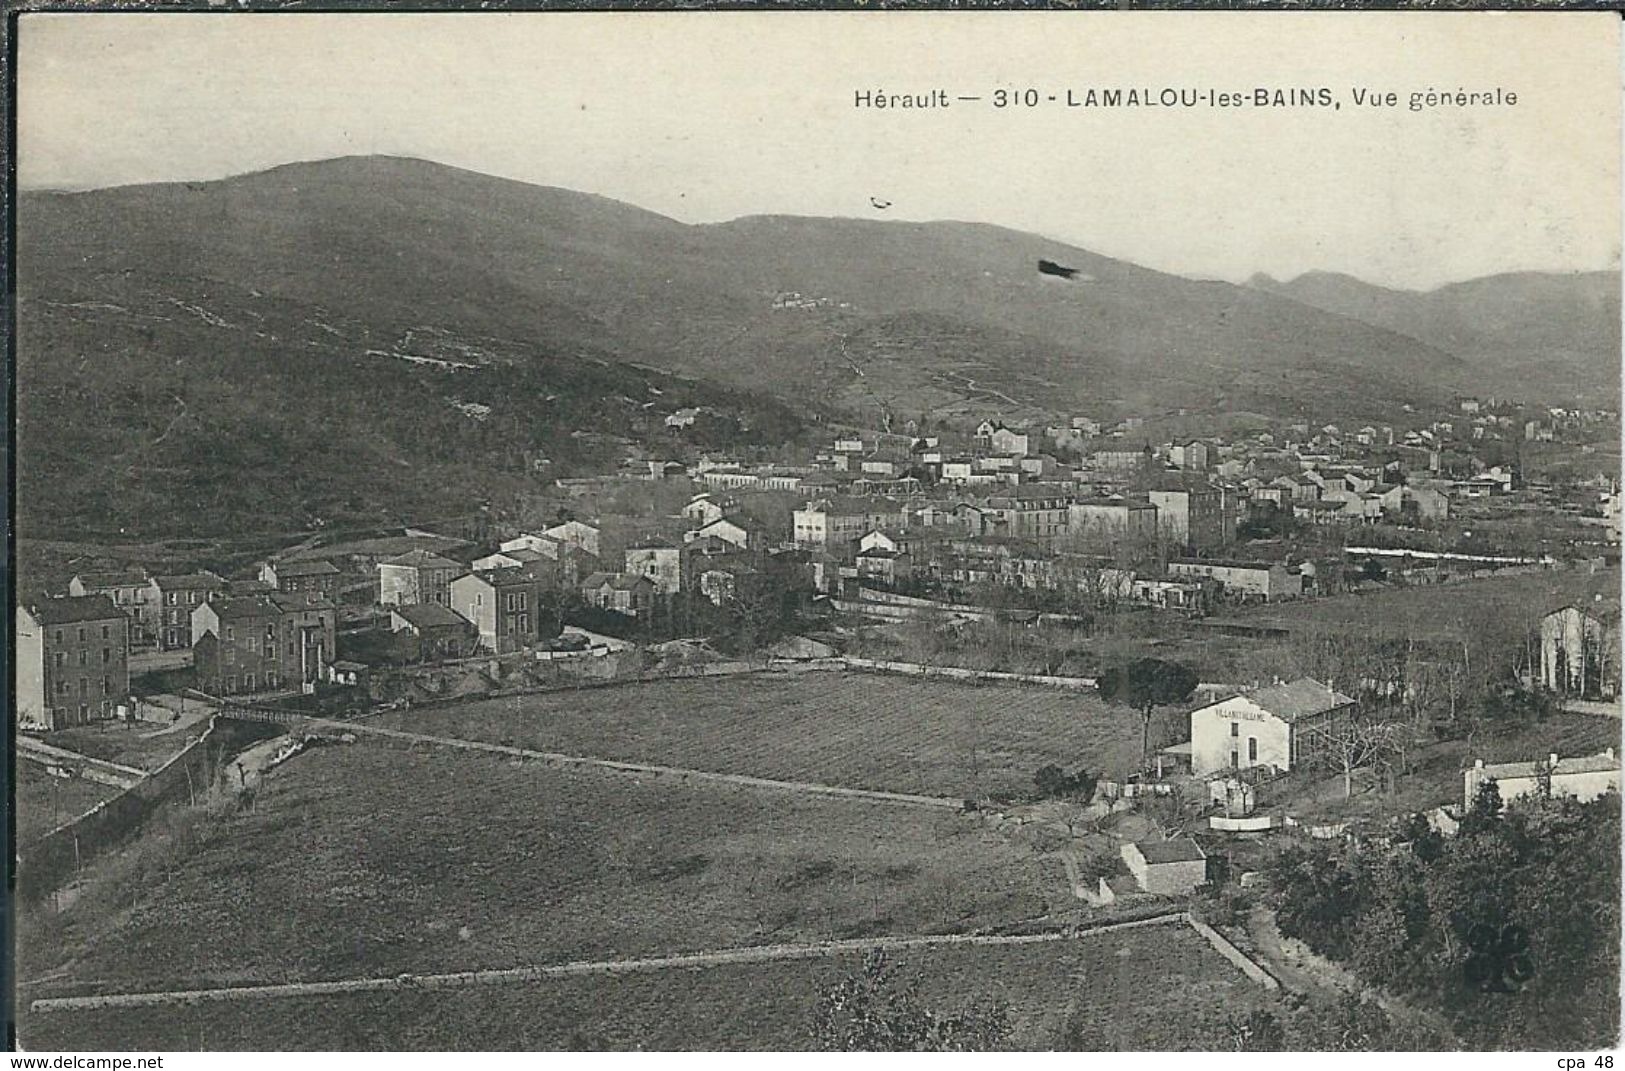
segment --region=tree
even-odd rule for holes
[[[814,1047],[824,1051],[933,1051],[987,1051],[999,1048],[1013,1031],[1008,1006],[994,1001],[969,1004],[949,1014],[923,1007],[917,992],[918,977],[902,979],[881,949],[870,950],[860,968],[828,986],[819,997],[810,1030]]]
[[[1142,719],[1142,768],[1149,766],[1149,732],[1152,715],[1156,707],[1181,702],[1193,692],[1198,683],[1197,675],[1192,669],[1180,663],[1152,658],[1143,658],[1123,666],[1113,667],[1100,677],[1097,686],[1100,695],[1107,701],[1132,707],[1140,711]]]
[[[1401,753],[1403,742],[1403,730],[1399,725],[1356,717],[1338,720],[1324,728],[1317,730],[1317,735],[1324,741],[1327,757],[1344,776],[1345,799],[1351,797],[1354,771],[1363,766],[1389,762]]]

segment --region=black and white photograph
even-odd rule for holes
[[[1567,1053],[1573,1071],[1611,1068],[1621,1026],[1621,20],[1615,12],[1235,11],[239,11],[34,11],[15,16],[11,215],[12,1047],[37,1054],[123,1053],[137,1071],[196,1053],[654,1052]]]

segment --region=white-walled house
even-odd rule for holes
[[[1356,701],[1309,677],[1240,693],[1193,710],[1190,715],[1192,772],[1198,776],[1235,769],[1268,766],[1285,772],[1318,756],[1325,746],[1320,734],[1351,713]]]
[[[1552,753],[1544,763],[1537,761],[1487,764],[1481,759],[1464,772],[1464,804],[1471,807],[1483,782],[1492,781],[1496,783],[1503,804],[1517,798],[1540,795],[1543,791],[1542,782],[1549,779],[1549,794],[1554,797],[1565,796],[1586,802],[1620,788],[1620,761],[1613,748],[1607,748],[1601,754],[1563,759]]]

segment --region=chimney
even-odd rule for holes
[[[1483,770],[1484,766],[1484,760],[1480,758],[1480,759],[1475,760],[1475,769]]]
[[[1614,749],[1611,747],[1605,749],[1604,754],[1605,757],[1611,759],[1615,757]]]
[[[1554,769],[1557,767],[1559,760],[1558,754],[1554,753],[1549,753],[1549,769]]]

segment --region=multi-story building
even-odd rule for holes
[[[1009,537],[1051,543],[1068,532],[1070,495],[1054,487],[1019,487],[1010,493],[990,496],[986,501],[985,509],[999,519],[999,525]]]
[[[1354,710],[1356,701],[1313,679],[1304,678],[1235,695],[1195,709],[1190,714],[1192,772],[1199,776],[1244,768],[1266,766],[1284,772],[1311,762],[1326,753],[1333,732]]]
[[[663,538],[657,536],[644,539],[627,548],[625,552],[625,573],[647,577],[653,584],[656,595],[668,596],[681,592],[683,579],[683,548]]]
[[[465,574],[452,581],[450,587],[451,608],[476,627],[482,648],[500,654],[520,650],[540,640],[552,638],[560,633],[561,625],[553,595],[556,575],[537,562],[526,565]]]
[[[129,619],[129,641],[132,648],[150,647],[158,643],[158,610],[150,577],[143,569],[136,568],[120,572],[78,574],[69,581],[68,590],[70,596],[107,595]]]
[[[330,601],[338,601],[341,572],[333,563],[323,559],[305,559],[278,563],[269,561],[262,564],[259,571],[259,579],[278,591],[293,594],[314,594]]]
[[[1068,535],[1080,544],[1095,548],[1144,546],[1154,542],[1157,535],[1158,509],[1149,500],[1122,498],[1091,498],[1072,502],[1068,508]]]
[[[224,578],[204,570],[198,573],[161,576],[152,578],[149,600],[156,608],[158,639],[159,646],[166,651],[187,649],[192,645],[191,616],[197,607],[224,593],[228,586]]]
[[[450,582],[465,569],[456,562],[420,548],[378,563],[379,603],[383,605],[411,605],[419,603],[450,605]]]
[[[842,548],[874,528],[898,525],[904,522],[903,510],[897,503],[886,499],[866,499],[841,496],[817,499],[792,513],[794,540],[797,546]]]
[[[104,594],[45,599],[17,608],[15,645],[17,727],[24,730],[51,731],[116,715],[129,696],[128,652],[129,618]]]
[[[1218,488],[1192,486],[1175,489],[1154,489],[1148,492],[1148,499],[1157,509],[1159,534],[1166,542],[1196,550],[1210,550],[1226,544],[1225,510],[1221,492]]]
[[[279,592],[267,595],[221,597],[194,608],[191,621],[195,676],[201,689],[218,696],[290,689],[312,690],[318,682],[325,680],[336,656],[336,613],[332,603],[316,594]]]

